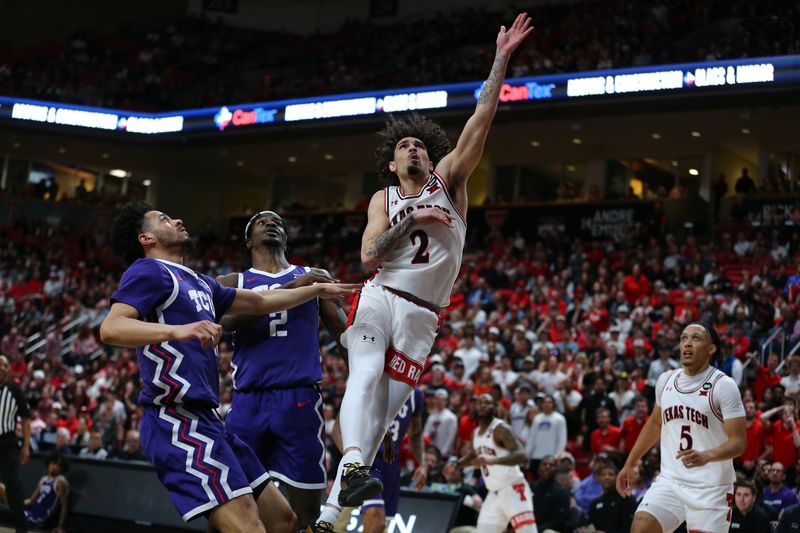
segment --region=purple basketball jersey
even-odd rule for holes
[[[235,297],[235,290],[222,286],[213,278],[197,273],[182,265],[163,260],[144,258],[136,261],[128,267],[121,279],[119,288],[112,297],[112,302],[124,303],[137,309],[140,318],[146,321],[172,325],[188,324],[202,320],[217,322],[230,306]],[[218,364],[218,353],[216,347],[204,349],[197,340],[189,341],[173,341],[136,348],[143,388],[138,401],[143,405],[167,405],[191,403],[215,407],[219,405],[218,386],[219,377]]]
[[[42,525],[51,515],[59,502],[56,490],[57,477],[50,477],[49,475],[41,478],[39,486],[39,493],[37,499],[29,504],[25,510],[26,518],[36,525]]]
[[[306,303],[285,311],[273,313],[249,327],[236,331],[233,337],[234,351],[232,362],[234,386],[236,390],[249,390],[308,385],[320,382],[322,378],[322,368],[318,337],[319,315],[319,303],[314,299]],[[274,274],[250,268],[239,275],[239,288],[258,290],[273,290],[306,273],[308,269],[298,266],[291,266],[283,271]]]

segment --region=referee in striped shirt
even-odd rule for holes
[[[6,356],[0,354],[0,478],[5,483],[7,498],[15,528],[17,533],[27,531],[27,527],[23,507],[22,485],[19,476],[19,464],[27,464],[30,453],[30,418],[29,407],[21,388],[15,384],[8,381],[10,369],[9,361]],[[21,450],[16,435],[17,416],[21,418],[23,441]]]

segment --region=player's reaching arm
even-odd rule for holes
[[[456,196],[457,207],[466,207],[466,197],[460,198],[462,192],[466,192],[465,186],[468,178],[473,172],[481,157],[488,132],[496,112],[500,92],[509,60],[512,53],[533,30],[530,17],[524,12],[517,16],[510,28],[501,27],[496,40],[496,53],[493,65],[479,96],[475,111],[466,124],[457,142],[456,148],[438,163],[436,170],[446,180],[451,193]]]
[[[264,292],[257,292],[246,289],[237,289],[236,296],[227,312],[231,314],[262,315],[289,309],[317,297],[327,299],[343,297],[354,292],[362,286],[358,284],[345,284],[317,283],[312,285],[290,289]]]
[[[509,426],[505,424],[499,424],[495,429],[493,433],[493,438],[495,443],[509,451],[509,454],[503,457],[488,457],[480,455],[473,461],[473,464],[478,467],[486,465],[520,465],[527,464],[528,460],[528,456],[518,440]]]
[[[378,191],[373,195],[368,208],[368,222],[362,237],[361,260],[365,270],[372,271],[379,267],[388,252],[392,250],[397,240],[407,233],[412,226],[428,222],[441,222],[452,228],[454,218],[440,209],[430,208],[417,210],[393,226],[390,226],[388,216],[384,207],[384,191]]]
[[[320,301],[320,317],[332,336],[339,342],[339,338],[344,329],[346,318],[337,299],[330,299]],[[325,269],[312,268],[309,272],[279,287],[279,289],[289,289],[307,286],[317,283],[334,283],[338,281],[332,278]],[[229,312],[219,321],[224,331],[235,331],[253,325],[263,317],[255,315],[232,314]],[[234,273],[218,276],[216,279],[221,285],[234,288],[238,287],[240,273]],[[345,349],[340,346],[340,351]]]
[[[250,315],[233,315],[228,313],[221,318],[220,323],[224,331],[231,332],[248,327],[258,322],[263,317]],[[240,272],[233,272],[228,274],[217,276],[216,279],[220,285],[233,288],[238,288]]]
[[[660,405],[655,405],[650,416],[641,431],[634,445],[627,458],[625,464],[618,474],[616,482],[617,490],[621,496],[626,497],[632,495],[633,487],[630,480],[636,464],[658,441],[660,437],[662,422],[662,413]]]
[[[173,325],[139,321],[139,311],[133,306],[120,302],[115,302],[100,327],[101,340],[105,343],[128,347],[134,347],[171,341],[183,341],[198,340],[205,349],[218,344],[222,329],[220,325],[206,320],[180,325]],[[263,293],[238,288],[228,312],[234,314],[263,315],[290,308],[303,303],[315,297],[326,298],[335,298],[352,293],[360,285],[348,284],[316,284],[311,286],[288,290]]]

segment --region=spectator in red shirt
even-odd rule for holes
[[[755,402],[752,400],[745,400],[744,405],[746,416],[746,446],[745,450],[735,461],[740,463],[739,467],[746,471],[748,475],[752,475],[757,461],[762,455],[766,455],[765,450],[765,436],[766,438],[765,426],[760,417],[756,416],[757,411]]]
[[[591,435],[591,448],[592,454],[598,454],[602,452],[609,453],[616,453],[620,451],[622,440],[622,430],[618,427],[610,424],[611,420],[610,409],[601,407],[597,409],[597,420],[598,428],[593,431]]]
[[[634,414],[624,419],[621,433],[624,447],[623,452],[630,452],[644,425],[648,419],[649,406],[646,398],[640,395],[635,398],[634,403]]]
[[[752,351],[748,356],[756,366],[756,377],[754,387],[757,401],[762,403],[765,389],[770,388],[780,383],[782,377],[774,370],[777,368],[779,361],[778,355],[773,353],[768,358],[766,367],[757,363],[756,356]]]
[[[594,330],[600,333],[604,332],[609,329],[609,314],[603,305],[603,300],[599,295],[593,299],[593,304],[587,315],[587,317]]]
[[[625,342],[625,358],[628,359],[633,358],[635,354],[635,348],[639,347],[643,349],[646,355],[650,355],[653,351],[653,347],[649,340],[645,336],[643,330],[638,328],[634,330],[633,335],[627,338]]]
[[[688,290],[684,292],[682,302],[677,304],[674,315],[677,320],[684,323],[691,320],[698,315],[698,309],[694,302],[695,298],[693,293]]]
[[[438,347],[449,346],[454,352],[458,347],[458,339],[453,334],[453,327],[448,323],[446,322],[441,325],[441,332],[436,342],[436,346]]]
[[[680,329],[679,323],[674,320],[672,307],[668,304],[661,307],[660,315],[660,319],[653,322],[651,328],[652,335],[654,336],[664,329],[669,327]]]
[[[649,291],[649,281],[645,275],[641,273],[641,269],[639,264],[633,264],[632,273],[625,277],[623,284],[623,290],[625,294],[625,297],[629,304],[634,305],[643,297],[647,295]]]
[[[471,442],[474,430],[477,426],[477,423],[474,418],[475,406],[477,398],[476,396],[472,396],[469,401],[464,413],[459,418],[459,422],[457,434],[457,446],[459,450],[462,444],[466,442]]]
[[[731,353],[737,357],[743,362],[744,362],[747,356],[747,352],[750,347],[750,341],[744,335],[741,325],[737,324],[733,326],[732,336],[727,339],[727,342],[731,344]]]
[[[431,365],[430,372],[425,374],[420,379],[421,383],[433,389],[444,388],[449,390],[453,388],[454,383],[452,381],[446,374],[446,370],[441,361],[441,357],[435,354],[432,358],[433,364]]]
[[[558,314],[555,321],[550,325],[549,333],[550,341],[556,344],[567,342],[569,339],[569,333],[566,329],[566,319],[564,315]]]
[[[797,429],[795,409],[795,402],[788,398],[785,404],[766,411],[761,417],[761,421],[766,425],[773,416],[780,411],[781,419],[772,423],[768,441],[773,461],[783,464],[785,468],[793,468],[800,455],[797,450],[800,446],[800,436]]]

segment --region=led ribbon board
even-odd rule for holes
[[[483,86],[483,82],[468,82],[433,86],[386,90],[317,97],[186,110],[153,114],[29,100],[0,96],[0,121],[14,121],[106,131],[117,134],[162,135],[196,131],[217,131],[223,134],[227,131],[264,128],[277,123],[303,123],[380,115],[385,113],[447,109],[470,108],[474,106]],[[510,106],[532,104],[540,100],[555,100],[610,99],[633,95],[673,95],[699,93],[708,89],[735,90],[800,84],[800,55],[793,55],[641,67],[507,79],[501,88],[499,99],[501,104]]]

